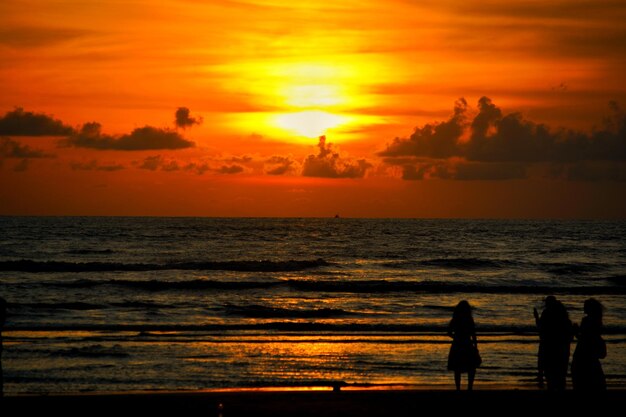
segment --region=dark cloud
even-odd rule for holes
[[[305,160],[303,164],[302,175],[310,177],[339,178],[362,178],[368,169],[372,167],[370,163],[363,159],[357,160],[340,156],[339,152],[334,152],[332,143],[326,144],[326,140],[325,136],[321,136],[318,143],[319,151],[318,155],[309,155]]]
[[[482,97],[478,103],[478,111],[470,121],[464,100],[459,100],[450,119],[441,123],[435,123],[416,128],[409,138],[396,138],[380,154],[386,163],[403,167],[404,179],[444,178],[455,179],[508,179],[522,177],[529,167],[535,164],[567,164],[570,170],[577,164],[600,161],[626,163],[626,116],[616,103],[610,103],[612,115],[605,120],[603,127],[586,133],[565,129],[552,129],[546,125],[527,120],[519,113],[504,114],[488,97]],[[620,178],[611,170],[597,170],[593,171],[603,173],[606,179]],[[445,162],[434,164],[423,164],[424,159],[434,159]],[[450,158],[465,160],[465,164],[457,163],[451,168]],[[570,179],[582,178],[586,176],[573,174],[566,177]]]
[[[217,170],[218,173],[223,174],[236,174],[240,173],[244,171],[243,167],[239,165],[224,165]]]
[[[151,170],[154,171],[159,169],[165,171],[169,172],[181,170],[181,168],[178,162],[174,160],[167,160],[160,155],[150,156],[145,158],[138,167],[141,169]]]
[[[490,98],[485,97],[481,97],[478,102],[478,107],[479,111],[471,123],[472,135],[472,140],[483,140],[487,135],[489,128],[493,126],[496,122],[502,118],[502,113],[500,109],[492,103]]]
[[[184,166],[183,170],[195,173],[199,175],[201,175],[210,170],[211,170],[211,167],[205,162],[201,163],[197,163],[193,162],[195,163],[190,163]]]
[[[53,28],[21,26],[19,27],[4,27],[0,28],[0,44],[15,48],[29,48],[47,46],[76,39],[91,33],[87,31],[68,28]]]
[[[455,166],[453,179],[462,180],[500,180],[523,179],[526,177],[526,170],[524,164],[514,163],[461,163]]]
[[[294,170],[295,163],[296,162],[289,157],[277,156],[273,156],[266,160],[266,164],[270,166],[266,168],[265,173],[269,175],[283,175],[288,173]]]
[[[177,161],[173,160],[172,160],[164,162],[161,166],[161,170],[168,172],[178,171],[181,169]]]
[[[26,145],[23,145],[18,142],[6,137],[2,137],[0,140],[0,158],[46,158],[55,156],[42,151],[33,149]]]
[[[124,135],[117,137],[101,133],[101,125],[96,122],[90,122],[83,125],[80,131],[61,142],[61,145],[102,150],[113,150],[130,151],[167,149],[171,150],[189,148],[195,146],[194,143],[183,138],[180,134],[175,131],[147,126],[135,129],[129,134]]]
[[[402,179],[407,180],[423,180],[433,178],[441,178],[441,172],[447,172],[446,165],[441,163],[438,164],[418,164],[416,165],[406,164],[402,166]]]
[[[442,179],[453,180],[501,180],[522,179],[526,178],[526,170],[523,164],[509,163],[478,163],[462,161],[446,162],[448,161],[439,161],[432,163],[422,163],[414,165],[409,164],[403,165],[402,178],[406,180]]]
[[[467,104],[465,100],[461,98],[455,104],[453,116],[446,122],[430,124],[425,125],[423,128],[416,128],[414,132],[408,139],[402,138],[395,138],[380,155],[385,157],[404,156],[417,156],[435,158],[445,158],[453,156],[457,156],[458,152],[457,148],[459,139],[463,133]]]
[[[139,167],[141,169],[151,170],[154,171],[160,168],[162,163],[163,163],[162,158],[159,154],[155,156],[150,156],[145,158]]]
[[[243,168],[238,166],[223,166],[218,169],[214,169],[206,162],[192,162],[182,165],[176,160],[167,159],[160,155],[155,155],[147,157],[139,163],[135,163],[139,168],[154,171],[160,170],[167,172],[181,171],[194,173],[200,175],[201,175],[208,171],[214,171],[220,173],[231,174],[243,171]]]
[[[0,117],[0,135],[13,136],[66,136],[75,132],[72,127],[65,125],[59,120],[55,119],[51,116],[40,113],[28,112],[19,107],[14,110],[7,112],[4,116]]]
[[[120,164],[99,164],[97,160],[93,160],[86,163],[75,162],[71,162],[70,167],[74,170],[100,171],[106,171],[111,172],[120,170],[125,169],[125,166]]]
[[[250,156],[244,155],[245,156],[238,157],[234,157],[230,158],[230,161],[234,163],[241,164],[248,164],[253,162],[254,160],[255,159]]]
[[[201,124],[203,120],[201,117],[191,117],[189,108],[183,107],[179,107],[175,113],[175,124],[177,127],[185,129],[185,128],[190,127],[196,124]]]

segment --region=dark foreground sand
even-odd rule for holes
[[[0,399],[0,416],[58,415],[63,416],[83,416],[100,415],[118,417],[125,415],[151,416],[158,415],[179,417],[186,416],[365,416],[422,416],[459,414],[480,415],[565,415],[571,413],[578,415],[586,414],[595,417],[602,415],[623,415],[626,399],[626,390],[614,390],[598,395],[583,395],[571,391],[555,394],[534,390],[478,390],[470,393],[445,390],[361,390],[336,392],[328,391],[258,391],[107,394],[62,395],[46,396],[10,396]]]

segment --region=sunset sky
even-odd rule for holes
[[[414,1],[144,0],[1,0],[0,5],[0,215],[321,216],[366,217],[611,218],[626,216],[626,4],[623,0],[462,0]]]

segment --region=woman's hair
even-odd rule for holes
[[[454,309],[453,314],[453,320],[465,320],[472,319],[472,314],[471,312],[472,308],[468,301],[463,300],[458,303]]]
[[[550,295],[544,299],[544,305],[547,309],[548,308],[554,307],[557,302],[556,296]]]
[[[602,304],[597,300],[593,298],[588,298],[584,303],[584,312],[593,320],[602,324],[603,308]]]

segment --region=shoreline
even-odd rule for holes
[[[298,393],[303,392],[399,392],[448,392],[455,391],[454,384],[345,384],[340,382],[336,384],[329,383],[322,385],[241,387],[208,388],[194,389],[152,389],[117,391],[89,390],[74,392],[33,392],[5,393],[5,398],[20,397],[62,397],[85,396],[115,396],[134,395],[138,396],[159,395],[192,395],[209,394],[209,395],[226,393],[231,394],[242,394],[288,392]],[[475,391],[545,391],[534,385],[487,384],[483,385],[475,383]],[[608,390],[626,390],[626,387]],[[337,385],[339,389],[335,389]]]

